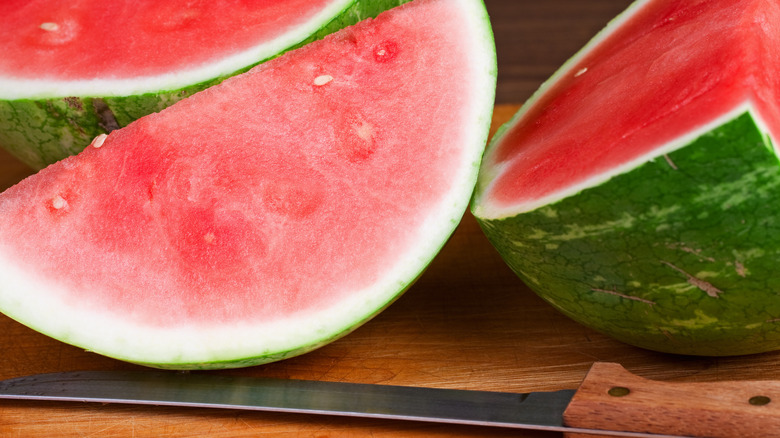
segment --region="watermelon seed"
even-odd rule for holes
[[[66,207],[68,205],[66,200],[60,196],[58,195],[52,199],[52,207],[55,209],[59,210]]]
[[[204,235],[204,240],[207,244],[211,244],[214,243],[216,237],[213,232],[209,232]]]
[[[355,126],[355,130],[358,136],[362,139],[366,141],[370,141],[373,137],[373,132],[372,125],[364,121],[362,121],[359,126]]]
[[[582,75],[587,72],[588,68],[586,67],[585,67],[581,69],[574,74],[574,77],[578,77]]]
[[[51,32],[59,30],[59,26],[57,23],[51,22],[45,22],[40,25],[40,29]]]
[[[333,77],[329,75],[320,75],[314,79],[314,85],[319,86],[325,85],[333,80]]]
[[[92,144],[94,148],[100,148],[103,144],[108,135],[104,134],[104,133],[97,136],[93,139]]]
[[[384,41],[375,47],[373,53],[375,61],[382,63],[388,62],[395,58],[398,52],[398,45],[393,41]]]

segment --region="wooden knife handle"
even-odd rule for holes
[[[582,428],[686,436],[724,438],[765,438],[780,437],[780,381],[745,381],[674,383],[650,380],[631,374],[620,365],[613,363],[595,363],[581,384],[563,416],[567,426]],[[569,437],[593,437],[596,435],[568,434]]]

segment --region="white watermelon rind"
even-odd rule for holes
[[[21,161],[34,169],[39,169],[83,150],[96,136],[127,125],[134,120],[148,114],[159,111],[182,99],[218,83],[227,78],[246,71],[254,66],[369,17],[375,16],[382,11],[404,3],[410,0],[337,0],[334,4],[303,25],[272,41],[249,49],[220,61],[204,65],[190,71],[133,79],[110,80],[68,81],[32,80],[0,77],[0,146]]]
[[[780,246],[776,233],[779,215],[777,195],[780,181],[776,135],[772,130],[773,108],[750,94],[755,82],[740,83],[737,76],[732,84],[745,85],[745,91],[719,106],[720,111],[670,140],[658,140],[654,150],[586,180],[573,183],[548,196],[509,205],[510,201],[494,201],[492,184],[507,168],[492,161],[491,153],[497,149],[507,132],[519,123],[536,103],[567,75],[588,74],[584,60],[588,53],[650,1],[637,1],[613,21],[540,87],[531,100],[497,133],[487,150],[472,210],[483,231],[508,265],[530,289],[566,316],[622,342],[660,352],[685,355],[728,356],[754,354],[780,349],[780,338],[777,263]],[[672,82],[670,87],[685,87],[686,75],[680,74],[678,83]],[[675,41],[685,47],[687,42],[683,36]],[[610,102],[620,111],[620,98]],[[692,39],[707,42],[694,32]],[[753,88],[754,95],[761,96],[762,91]]]
[[[578,74],[574,69],[581,61],[587,55],[613,33],[618,28],[628,21],[651,0],[636,0],[619,15],[613,19],[578,51],[566,61],[546,80],[539,87],[512,117],[497,129],[486,149],[485,157],[476,187],[472,210],[475,215],[487,219],[499,219],[530,211],[576,193],[585,188],[597,185],[620,172],[616,171],[610,174],[598,175],[587,181],[567,189],[565,192],[554,193],[529,205],[519,204],[508,207],[501,207],[490,204],[489,194],[493,184],[505,170],[507,166],[491,162],[490,157],[504,136],[505,132],[509,130],[527,115],[531,108],[559,81],[565,76]],[[686,143],[681,143],[676,147],[680,147]]]
[[[613,19],[579,50],[565,62],[548,78],[539,87],[511,118],[497,129],[486,149],[471,208],[472,213],[477,217],[489,220],[508,218],[546,206],[575,195],[588,188],[598,186],[621,174],[628,172],[642,164],[686,146],[702,135],[708,133],[739,115],[748,112],[752,114],[754,119],[764,132],[769,132],[768,124],[764,121],[755,103],[748,98],[717,117],[689,130],[685,135],[679,137],[625,163],[558,191],[529,202],[503,206],[497,205],[492,201],[490,194],[495,183],[506,170],[509,164],[496,163],[490,159],[508,131],[518,124],[550,89],[567,76],[575,76],[581,73],[578,66],[591,52],[608,38],[618,29],[632,19],[644,8],[650,4],[652,0],[635,0],[621,13]]]
[[[298,46],[316,35],[321,36],[366,17],[362,9],[371,7],[370,3],[353,0],[334,0],[334,2],[304,23],[270,41],[249,48],[240,52],[215,61],[210,61],[186,71],[172,72],[153,76],[122,79],[58,80],[0,77],[0,100],[36,99],[73,96],[88,97],[110,97],[139,95],[159,92],[163,90],[178,90],[190,85],[213,81],[214,79],[232,76],[263,60],[267,60]],[[396,0],[380,2],[381,4],[396,5],[400,3]],[[331,31],[325,31],[331,27]]]
[[[708,121],[669,142],[663,144],[649,152],[578,183],[568,186],[564,189],[526,203],[519,203],[509,206],[497,206],[492,203],[489,194],[491,186],[498,178],[504,168],[503,166],[483,167],[483,171],[480,175],[481,184],[478,182],[472,207],[472,212],[476,217],[486,220],[497,220],[509,218],[539,209],[576,195],[589,188],[600,186],[617,176],[627,173],[647,162],[666,155],[688,145],[701,136],[713,131],[742,114],[747,113],[751,114],[755,122],[769,139],[769,129],[753,102],[746,101],[718,117]],[[493,139],[498,139],[498,132]],[[491,180],[488,174],[493,175]]]
[[[489,17],[481,0],[453,0],[454,7],[460,9],[469,24],[461,30],[471,35],[465,39],[474,45],[466,50],[470,55],[470,72],[458,72],[458,80],[469,80],[472,95],[463,97],[464,124],[455,129],[463,129],[462,144],[467,153],[459,168],[453,170],[453,185],[417,231],[417,245],[384,272],[384,276],[371,287],[331,306],[312,313],[291,315],[286,319],[263,324],[253,322],[242,326],[187,327],[165,330],[141,327],[62,300],[57,292],[58,286],[18,267],[5,249],[0,251],[0,307],[6,315],[49,336],[109,357],[153,367],[175,369],[213,369],[243,367],[270,362],[304,353],[329,343],[349,333],[382,311],[411,286],[441,250],[460,222],[467,208],[477,177],[489,130],[494,100],[497,69],[493,37]]]

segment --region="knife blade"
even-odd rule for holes
[[[548,392],[516,393],[319,381],[230,376],[211,373],[186,373],[159,371],[83,371],[41,374],[0,381],[0,399],[68,401],[232,409],[366,417],[503,427],[561,432],[574,436],[678,437],[682,436],[715,437],[780,437],[780,382],[714,382],[676,383],[652,381],[633,375],[617,364],[596,362],[592,367],[578,389]]]

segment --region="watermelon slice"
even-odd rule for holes
[[[0,47],[4,48],[0,61],[0,145],[25,163],[37,169],[82,150],[95,136],[126,125],[139,117],[159,110],[181,99],[283,52],[402,3],[408,0],[236,0],[213,2],[207,1],[175,0],[149,2],[84,0],[61,2],[46,0],[6,0],[0,3]]]
[[[457,226],[472,193],[491,118],[496,76],[495,49],[487,13],[479,0],[417,0],[288,53],[101,137],[79,154],[53,164],[2,193],[0,200],[0,310],[9,316],[55,338],[117,359],[164,368],[216,368],[248,366],[301,354],[344,335],[386,307],[414,282]]]
[[[775,145],[780,137],[780,75],[775,57],[780,46],[780,5],[774,2],[741,0],[683,1],[647,0],[634,2],[548,80],[498,134],[486,151],[472,209],[490,240],[517,274],[542,297],[573,319],[629,343],[658,351],[702,355],[737,355],[780,348],[780,280],[776,266],[780,256],[780,173]]]

